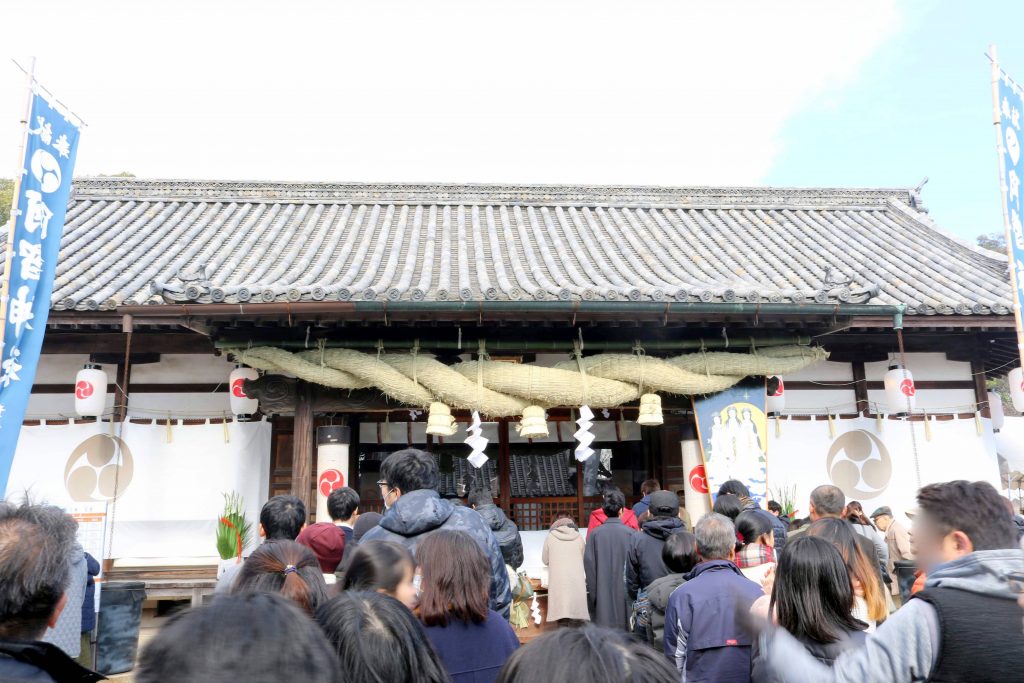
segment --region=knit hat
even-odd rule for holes
[[[302,530],[296,540],[300,544],[310,548],[316,556],[322,572],[326,574],[333,574],[340,563],[344,554],[345,536],[344,531],[332,523],[318,523],[307,527]]]
[[[679,502],[678,495],[670,491],[661,490],[650,494],[649,509],[652,516],[666,516],[673,517],[678,515],[679,511]]]
[[[372,511],[360,514],[355,523],[353,529],[353,541],[358,544],[364,535],[377,526],[378,526],[382,518],[381,514]]]

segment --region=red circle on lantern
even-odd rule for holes
[[[326,497],[333,491],[345,485],[344,477],[341,471],[336,469],[328,469],[322,472],[318,480],[318,489],[321,494]]]
[[[775,397],[784,396],[784,382],[781,376],[778,380],[778,386],[776,391],[774,395]]]
[[[697,492],[703,494],[707,494],[709,491],[705,469],[704,465],[697,465],[689,472],[689,482],[691,487]]]
[[[910,397],[915,396],[916,392],[916,388],[912,380],[908,378],[903,380],[900,384],[900,391],[906,396]]]
[[[90,397],[94,392],[93,384],[85,380],[80,380],[76,383],[75,392],[76,399],[85,399]]]
[[[232,393],[235,397],[242,398],[249,398],[244,390],[244,384],[245,378],[239,377],[232,382],[231,389]]]

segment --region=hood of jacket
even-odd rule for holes
[[[552,529],[550,533],[556,540],[563,541],[572,541],[581,537],[578,530],[570,526],[561,526]]]
[[[1011,572],[1024,572],[1024,551],[1016,549],[1002,549],[996,550],[976,551],[956,560],[935,567],[926,579],[926,587],[938,586],[958,589],[988,596],[1016,599],[1016,594],[1012,593],[1006,580],[1006,575]]]
[[[669,517],[665,518],[658,518],[650,520],[644,523],[641,530],[646,534],[656,539],[664,541],[673,533],[685,526],[683,521],[677,517]]]
[[[494,532],[501,530],[508,520],[504,512],[496,504],[485,504],[476,508],[476,510]]]
[[[452,514],[455,506],[447,500],[440,498],[437,491],[424,489],[410,492],[403,495],[386,512],[380,522],[380,526],[393,533],[407,537],[416,536],[441,527]]]

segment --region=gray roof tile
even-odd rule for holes
[[[874,303],[906,303],[914,314],[1010,314],[1006,258],[974,248],[936,228],[911,189],[694,188],[224,182],[88,178],[75,181],[52,300],[55,309],[109,310],[123,304],[353,300],[423,301],[538,300],[819,302],[859,301],[873,284],[882,288]]]

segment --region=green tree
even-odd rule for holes
[[[0,179],[0,226],[6,225],[10,216],[10,212],[13,199],[13,180],[7,179]]]
[[[997,232],[980,235],[976,239],[976,243],[979,247],[1004,254],[1006,253],[1006,241],[1004,232]]]

